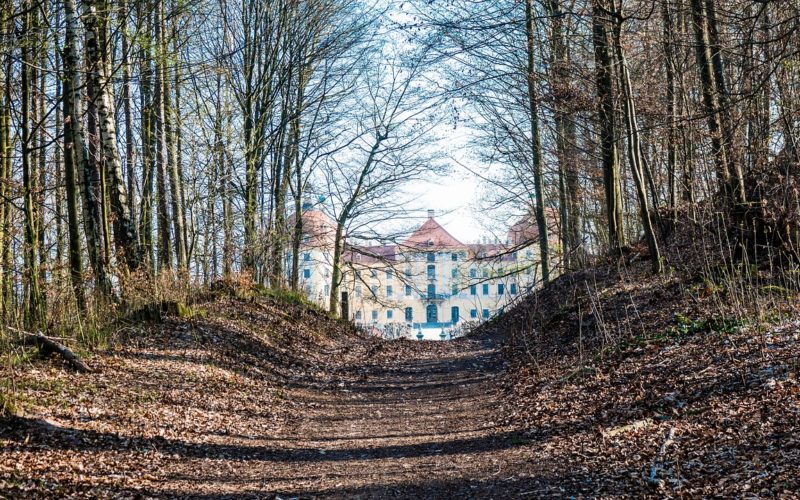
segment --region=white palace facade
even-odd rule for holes
[[[466,244],[459,241],[437,222],[431,209],[426,221],[406,239],[398,244],[365,246],[346,245],[342,266],[343,275],[340,291],[347,292],[350,320],[377,332],[398,332],[403,330],[425,328],[457,329],[465,323],[485,321],[500,312],[523,293],[533,288],[540,279],[538,253],[538,231],[533,217],[524,218],[508,229],[506,242]],[[305,294],[324,309],[328,307],[332,268],[334,221],[320,211],[310,209],[303,212],[304,235],[300,252],[300,283]]]

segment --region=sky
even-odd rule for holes
[[[480,195],[479,181],[462,164],[474,168],[478,166],[469,153],[468,135],[464,129],[450,129],[442,132],[442,140],[438,143],[448,157],[449,171],[446,175],[429,181],[423,180],[415,181],[409,190],[418,196],[415,205],[419,205],[423,217],[426,210],[433,209],[437,221],[455,237],[463,243],[475,243],[488,234],[483,227],[480,215],[479,199]]]

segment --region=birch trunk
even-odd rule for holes
[[[109,185],[108,189],[113,220],[114,236],[118,252],[130,271],[136,270],[141,265],[141,257],[138,244],[137,230],[132,218],[120,159],[117,148],[117,138],[113,102],[113,87],[106,73],[107,65],[103,53],[102,41],[105,37],[103,33],[108,24],[108,11],[98,13],[98,2],[94,0],[84,0],[82,4],[86,37],[86,50],[89,82],[95,93],[92,98],[96,105],[101,152]],[[98,16],[107,16],[102,19]]]

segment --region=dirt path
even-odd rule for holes
[[[300,391],[305,409],[299,424],[285,445],[290,456],[285,472],[292,480],[275,483],[276,489],[292,494],[310,494],[325,497],[373,497],[432,498],[504,495],[521,489],[517,476],[526,463],[518,451],[519,438],[501,429],[493,420],[498,416],[498,377],[503,368],[496,345],[490,340],[446,343],[426,342],[403,342],[383,345],[367,364],[345,373],[332,383],[335,387],[314,391]]]
[[[450,342],[417,342],[405,341],[370,345],[367,355],[354,357],[354,362],[342,365],[332,378],[320,387],[301,384],[291,390],[290,400],[295,404],[296,417],[285,433],[265,439],[257,438],[242,442],[236,454],[249,457],[245,467],[230,471],[204,469],[203,475],[191,475],[184,484],[174,484],[178,491],[189,491],[200,482],[204,491],[237,494],[271,492],[282,498],[300,497],[327,498],[504,498],[511,494],[526,496],[541,492],[535,481],[521,479],[530,465],[515,434],[504,430],[494,421],[498,415],[499,377],[503,369],[498,346],[491,339]]]
[[[179,349],[126,351],[95,360],[104,365],[103,372],[75,391],[72,407],[52,410],[0,430],[0,448],[8,459],[0,463],[0,498],[21,496],[251,498],[500,498],[543,495],[556,481],[535,475],[529,445],[515,433],[498,424],[503,361],[496,341],[489,339],[446,342],[370,341],[330,348],[324,368],[296,370],[297,376],[279,388],[250,373],[242,377],[216,367],[219,361],[190,356],[179,338]],[[276,389],[282,402],[277,418]]]

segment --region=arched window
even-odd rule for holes
[[[436,275],[436,266],[430,263],[427,267],[427,273],[428,279],[435,279]]]

